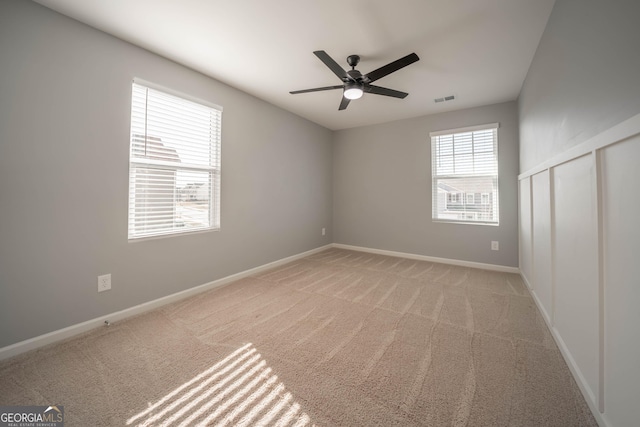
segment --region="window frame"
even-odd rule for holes
[[[138,78],[134,78],[131,84],[130,115],[128,187],[128,206],[127,221],[128,241],[132,242],[198,233],[220,230],[220,203],[222,132],[222,107],[207,101]],[[181,102],[191,103],[208,109],[212,115],[210,117],[215,123],[210,135],[209,146],[209,155],[197,159],[200,160],[207,159],[208,165],[191,163],[174,162],[161,159],[146,158],[134,155],[134,150],[140,148],[135,146],[135,139],[142,136],[145,146],[155,137],[147,133],[145,121],[145,135],[141,135],[134,131],[134,94],[136,86],[159,93],[165,96],[176,98]],[[210,187],[208,193],[208,225],[201,227],[194,227],[183,229],[176,225],[176,215],[174,210],[172,227],[152,232],[136,232],[136,204],[138,200],[135,192],[138,188],[136,178],[140,170],[144,170],[145,166],[155,170],[154,175],[163,170],[178,173],[179,171],[195,173],[206,172],[209,176]],[[173,188],[173,209],[175,210],[181,200],[181,190],[176,182]],[[145,103],[145,108],[148,108],[148,99]],[[145,110],[145,120],[149,117]],[[176,151],[177,146],[170,149]],[[188,149],[187,145],[181,148]]]
[[[499,195],[499,123],[490,123],[488,124],[430,132],[431,158],[432,171],[431,175],[432,183],[432,222],[478,225],[500,226]],[[455,135],[469,133],[493,130],[493,148],[492,153],[495,164],[495,173],[458,173],[442,174],[438,175],[438,161],[441,160],[437,155],[436,145],[439,137],[449,136],[453,137],[451,158],[455,162],[456,157],[455,150]],[[460,192],[446,192],[444,197],[440,198],[440,194],[438,184],[439,180],[465,179],[470,180],[476,179],[481,180],[490,179],[494,181],[492,192],[480,191],[475,191],[473,204],[468,203],[468,194],[462,190],[462,201],[460,205],[464,208],[458,212],[460,219],[438,217],[440,212],[447,211],[450,203],[449,195],[454,194],[460,194]],[[467,210],[467,205],[476,209],[484,209],[487,205],[491,207],[495,220],[477,220],[469,219],[469,216],[477,217],[479,212],[474,210]],[[472,137],[471,157],[475,163],[475,142]],[[483,199],[485,194],[491,199],[485,204]],[[443,204],[439,211],[439,200]],[[470,153],[465,153],[463,157],[468,157]],[[475,193],[480,193],[479,201]],[[494,194],[493,199],[488,195]]]

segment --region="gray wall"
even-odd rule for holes
[[[638,328],[640,297],[638,255],[640,251],[640,228],[636,217],[640,206],[640,194],[635,187],[640,180],[637,166],[640,155],[640,126],[637,118],[633,118],[635,136],[621,141],[611,137],[601,137],[608,145],[597,149],[576,146],[640,112],[640,1],[557,0],[519,97],[521,189],[520,242],[523,274],[546,318],[595,415],[603,426],[637,426],[639,418],[638,397],[640,393],[640,333]],[[560,164],[552,157],[565,152]],[[566,151],[573,147],[573,159]]]
[[[638,29],[638,18],[640,14],[640,2],[636,0],[557,0],[523,86],[518,102],[520,122],[520,171],[525,172],[557,154],[563,152],[620,122],[640,112],[640,35]]]
[[[437,257],[509,266],[518,266],[517,209],[518,136],[516,102],[493,105],[432,115],[373,126],[337,131],[334,137],[334,242],[351,245]],[[432,222],[431,159],[429,132],[489,123],[499,122],[499,168],[500,226],[470,225]],[[500,241],[500,251],[490,251],[491,240]]]
[[[0,10],[0,347],[139,304],[332,242],[332,197],[331,193],[332,133],[328,130],[186,68],[55,13],[31,2],[2,0]],[[223,106],[221,216],[221,231],[127,243],[127,229],[129,119],[131,82],[135,76]],[[113,290],[97,294],[97,275],[111,273]],[[327,227],[328,235],[321,236],[321,227]]]

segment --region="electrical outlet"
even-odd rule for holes
[[[500,250],[499,249],[499,242],[497,241],[492,241],[491,244],[491,250],[496,251]]]
[[[326,229],[324,228],[322,228],[321,233],[322,231],[322,236],[325,236],[326,234]]]
[[[111,274],[108,274],[104,275],[98,276],[98,292],[101,292],[106,291],[111,289]]]

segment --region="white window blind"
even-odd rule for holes
[[[132,86],[128,230],[129,239],[166,235],[219,228],[220,161],[221,131],[221,109],[178,97],[134,82]]]
[[[495,225],[499,224],[498,165],[498,140],[497,135],[498,123],[431,133],[433,203],[432,218],[436,221],[474,223]]]

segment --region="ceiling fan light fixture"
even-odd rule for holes
[[[350,100],[353,100],[361,98],[363,94],[363,90],[362,85],[360,85],[356,83],[346,84],[344,91],[344,97]]]

